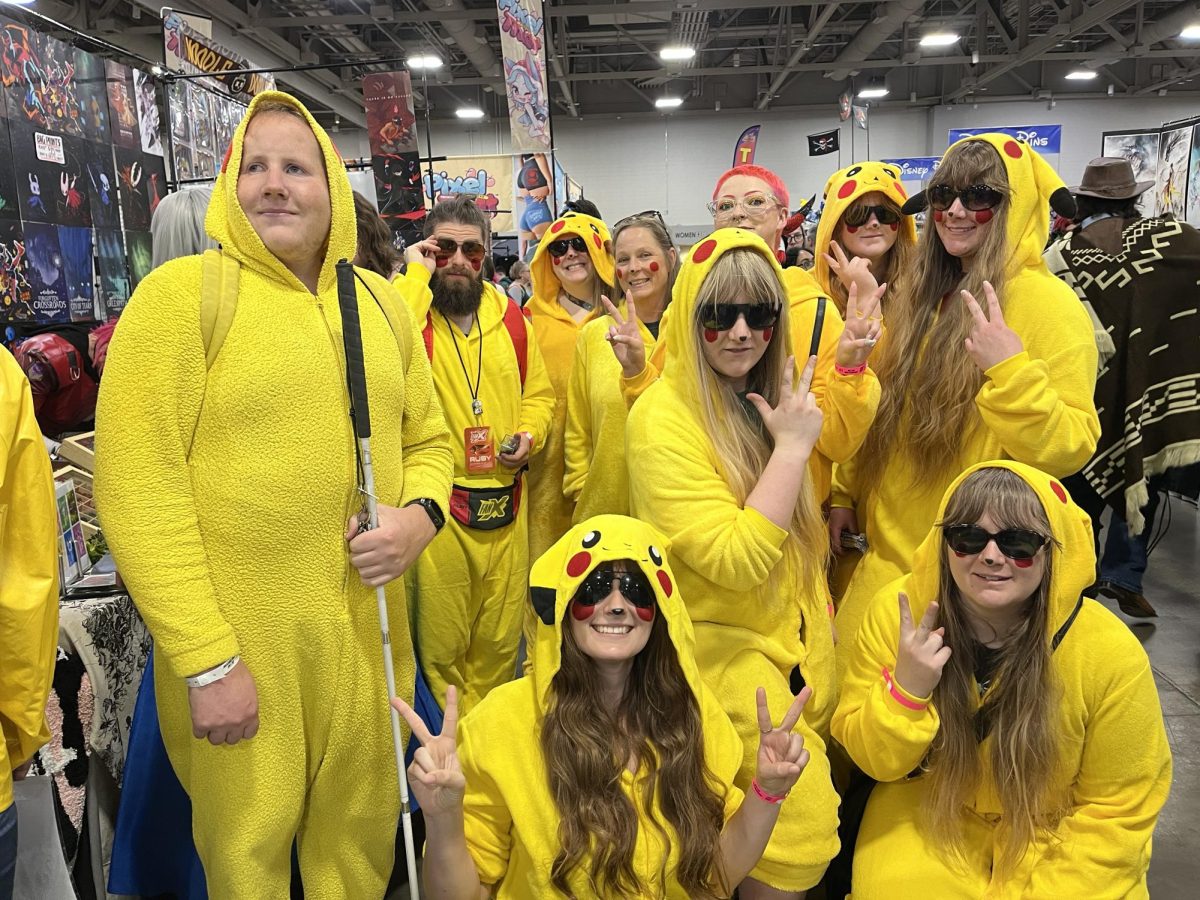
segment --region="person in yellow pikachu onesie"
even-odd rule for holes
[[[830,518],[830,532],[865,532],[869,547],[857,566],[836,612],[840,672],[866,607],[880,588],[908,570],[914,551],[931,526],[944,488],[964,467],[984,459],[1013,458],[1063,478],[1079,470],[1095,451],[1100,425],[1093,401],[1098,352],[1090,318],[1071,289],[1049,272],[1042,258],[1052,203],[1069,211],[1074,202],[1059,176],[1031,147],[1004,134],[984,134],[956,142],[947,152],[925,191],[909,199],[907,213],[930,205],[929,220],[918,247],[916,273],[888,303],[888,333],[875,364],[885,389],[875,422],[856,457],[837,466]]]
[[[514,301],[482,276],[482,263],[489,239],[489,223],[470,198],[440,202],[425,219],[425,240],[409,249],[407,274],[396,281],[423,335],[437,390],[456,446],[454,456],[454,481],[447,525],[410,573],[410,602],[414,607],[418,654],[434,696],[443,703],[452,684],[465,711],[496,687],[514,677],[526,601],[529,506],[524,473],[534,455],[544,453],[554,405],[553,389],[531,327]]]
[[[1022,463],[993,460],[972,466],[951,483],[936,511],[935,522],[913,557],[912,572],[886,586],[873,598],[859,631],[833,727],[834,734],[865,773],[879,782],[870,792],[854,855],[854,900],[901,897],[1044,898],[1146,898],[1152,832],[1170,787],[1172,762],[1153,672],[1138,640],[1114,614],[1081,593],[1094,581],[1095,563],[1090,519],[1054,477]]]
[[[830,778],[824,740],[836,698],[832,632],[825,575],[827,540],[808,462],[822,428],[822,415],[809,388],[814,373],[811,359],[797,385],[788,340],[788,297],[776,258],[756,233],[734,228],[718,230],[691,248],[681,265],[663,335],[667,348],[663,376],[632,405],[626,431],[632,513],[662,531],[672,541],[675,571],[696,632],[698,667],[743,740],[743,760],[735,783],[748,791],[756,757],[758,725],[741,700],[746,685],[762,685],[773,708],[806,684],[814,692],[797,727],[813,757],[798,784],[797,797],[783,811],[772,841],[741,895],[756,900],[769,887],[793,897],[814,886],[837,851],[837,800]]]
[[[13,799],[13,782],[24,777],[34,754],[50,737],[45,711],[55,664],[58,629],[58,522],[50,463],[34,411],[31,388],[19,364],[7,350],[0,347],[0,898],[12,900],[17,850],[17,811]]]
[[[322,897],[382,897],[392,868],[399,805],[374,587],[386,585],[397,685],[410,694],[414,672],[402,575],[435,535],[434,519],[447,508],[451,468],[448,437],[421,342],[397,294],[381,276],[356,268],[380,528],[358,534],[358,516],[364,505],[356,476],[356,444],[349,415],[335,263],[354,256],[356,228],[350,185],[341,158],[324,131],[294,97],[273,90],[256,95],[235,134],[209,205],[205,229],[237,266],[238,288],[231,326],[209,368],[202,333],[201,256],[182,257],[157,268],[139,284],[114,333],[97,411],[95,494],[102,525],[120,571],[154,638],[157,704],[167,754],[192,802],[193,832],[211,897],[233,898],[287,897],[293,841],[306,893]]]
[[[809,691],[791,700],[777,727],[764,695],[743,684],[742,702],[749,710],[757,701],[758,749],[754,787],[744,792],[732,784],[743,754],[738,736],[700,676],[692,653],[693,636],[662,534],[640,520],[603,514],[575,526],[534,564],[529,584],[537,616],[533,674],[497,689],[458,724],[452,699],[441,734],[431,735],[408,705],[395,701],[423,743],[408,773],[427,820],[424,884],[431,896],[522,900],[555,896],[695,898],[728,896],[760,858],[781,810],[799,801],[786,798],[809,759],[802,737],[791,731]]]

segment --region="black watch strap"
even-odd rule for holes
[[[434,500],[427,498],[417,498],[404,505],[406,506],[417,505],[422,507],[428,515],[436,531],[440,531],[445,523],[445,518],[439,505]]]

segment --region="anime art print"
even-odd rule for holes
[[[130,230],[144,230],[149,228],[150,220],[149,191],[149,180],[142,154],[139,151],[116,147],[116,162],[119,200],[126,228]]]
[[[4,85],[9,116],[44,130],[81,136],[79,99],[75,79],[75,52],[73,48],[53,38],[40,34],[27,26],[0,19],[0,80]]]
[[[65,287],[72,321],[92,321],[97,318],[94,301],[93,233],[91,229],[65,226],[58,226],[57,233],[63,268]]]
[[[88,143],[78,139],[29,129],[26,124],[12,121],[10,139],[17,176],[18,207],[22,218],[29,221],[80,226],[92,225],[84,148]]]
[[[123,240],[121,231],[114,229],[96,229],[95,234],[97,263],[99,274],[99,294],[105,320],[117,316],[127,303],[130,293],[130,284]]]
[[[152,258],[151,235],[148,231],[126,231],[125,236],[126,248],[128,256],[131,291],[135,290],[140,281],[148,275],[152,268]]]
[[[27,263],[27,276],[32,296],[32,303],[37,321],[50,323],[70,321],[70,315],[62,251],[59,244],[57,229],[52,224],[30,223],[24,227],[24,234]]]
[[[516,152],[545,152],[551,147],[549,103],[545,66],[543,0],[497,0],[506,87],[509,108],[513,147]]]
[[[87,183],[93,225],[97,227],[119,227],[119,211],[117,185],[111,146],[83,142]]]
[[[1196,227],[1200,227],[1200,124],[1192,127],[1188,182],[1188,198],[1185,218],[1188,223]]]
[[[75,49],[75,76],[79,100],[81,135],[88,140],[108,144],[111,139],[105,66],[103,58],[79,49]]]
[[[108,59],[105,63],[112,140],[120,146],[131,148],[140,147],[136,105],[130,68]]]
[[[146,195],[151,218],[167,192],[165,162],[162,157],[151,154],[144,154],[142,160],[146,183]]]
[[[176,143],[183,142],[190,142],[191,133],[189,112],[187,106],[186,82],[172,82],[167,87],[169,114],[172,141]]]
[[[139,69],[133,69],[134,93],[139,125],[140,145],[143,152],[159,156],[163,156],[162,129],[157,94],[157,85],[149,74]]]
[[[1102,138],[1102,156],[1126,158],[1131,164],[1135,180],[1151,180],[1157,182],[1157,173],[1159,157],[1160,131],[1142,132],[1106,133]],[[1141,210],[1145,216],[1153,216],[1157,214],[1158,191],[1154,188],[1143,195]]]
[[[1184,219],[1186,212],[1187,179],[1193,128],[1189,127],[1163,131],[1160,139],[1157,184],[1153,190],[1156,194],[1158,215],[1165,216],[1169,214],[1180,220]]]
[[[6,118],[0,116],[0,219],[14,219],[20,216],[20,201],[16,186],[15,165],[9,137],[9,124]]]
[[[210,155],[215,155],[215,143],[209,93],[203,89],[192,85],[187,85],[188,107],[192,130],[192,148],[197,153],[206,153]]]
[[[408,72],[391,72],[370,74],[363,78],[363,88],[369,143],[373,155],[384,154],[398,156],[405,153],[418,151],[416,124],[410,77]]]
[[[19,221],[0,221],[0,322],[32,322],[36,318],[32,302],[32,292],[28,280],[27,263],[22,226]]]

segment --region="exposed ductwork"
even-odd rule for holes
[[[455,43],[482,77],[495,77],[501,75],[501,69],[496,56],[488,43],[481,36],[475,22],[469,19],[449,18],[440,23],[440,28],[452,37]],[[433,12],[462,11],[466,9],[460,0],[422,0],[424,6]]]
[[[1096,56],[1085,61],[1084,65],[1093,69],[1139,55],[1138,47],[1148,48],[1157,43],[1175,38],[1185,26],[1200,21],[1200,3],[1193,1],[1181,4],[1175,9],[1151,22],[1144,22],[1141,29],[1140,39],[1135,46],[1132,34],[1127,44],[1114,39],[1103,44],[1095,49]]]
[[[907,19],[920,12],[924,5],[924,0],[899,0],[888,4],[882,15],[865,25],[851,40],[831,65],[835,67],[824,73],[826,77],[839,81],[847,79],[855,72],[854,64],[864,61],[901,27]]]

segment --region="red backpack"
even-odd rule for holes
[[[526,380],[528,358],[528,338],[524,321],[526,316],[522,309],[509,297],[503,320],[504,325],[510,336],[517,361],[522,391]],[[422,335],[428,358],[432,363],[433,357],[433,328],[432,313],[428,312]]]

